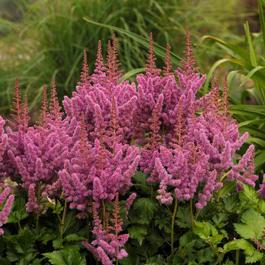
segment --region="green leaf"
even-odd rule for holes
[[[147,265],[166,265],[169,263],[166,263],[163,257],[159,255],[154,257],[148,258],[148,259],[146,263],[144,264]]]
[[[241,220],[242,224],[234,224],[235,229],[238,234],[242,237],[246,239],[261,239],[263,235],[263,230],[265,226],[265,220],[263,216],[254,210],[253,209],[249,209],[242,215]]]
[[[26,203],[24,198],[20,196],[16,196],[15,199],[14,205],[10,214],[8,218],[8,223],[17,223],[27,218],[28,216],[28,212],[27,214],[25,205]]]
[[[246,263],[254,263],[261,260],[263,257],[263,253],[262,253],[255,249],[255,248],[251,243],[244,239],[237,239],[239,240],[235,240],[231,241],[224,245],[224,249],[225,253],[236,250],[244,250],[244,252],[246,256]]]
[[[218,67],[225,63],[238,63],[234,60],[229,58],[223,58],[225,59],[221,59],[215,62],[209,71],[207,75],[207,77],[206,81],[204,85],[204,91],[207,91],[209,86],[210,81],[214,74],[214,73]]]
[[[259,197],[259,196],[256,190],[252,187],[248,185],[242,184],[243,188],[243,190],[240,194],[240,196],[241,204],[244,206],[250,207],[257,210],[258,211],[265,214],[265,201]]]
[[[208,222],[201,222],[195,221],[194,223],[194,227],[193,232],[201,238],[203,239],[207,239],[211,236],[213,235],[217,235],[218,233],[217,229],[211,224]]]
[[[70,249],[66,249],[58,251],[54,251],[50,253],[44,253],[43,256],[47,257],[52,265],[86,265],[86,262],[85,257],[80,254],[78,249],[76,248],[68,248]]]
[[[84,237],[80,236],[76,234],[71,234],[67,235],[64,239],[65,242],[69,242],[78,241],[84,240]]]
[[[263,47],[265,51],[265,20],[264,15],[263,4],[264,4],[262,0],[258,0],[258,9],[259,17],[260,25],[262,33],[263,41]]]
[[[63,247],[63,240],[60,238],[55,238],[57,239],[53,240],[52,245],[53,243],[53,248],[56,249],[64,248]]]
[[[139,190],[140,190],[145,193],[149,194],[150,192],[151,185],[147,185],[146,180],[147,176],[142,172],[141,171],[137,171],[133,177],[134,182],[134,186]]]
[[[132,70],[131,70],[127,72],[122,76],[121,81],[122,82],[131,78],[140,73],[144,72],[145,70],[145,68],[137,68]]]
[[[83,19],[87,22],[91,24],[92,24],[112,30],[124,35],[132,39],[143,46],[147,48],[149,47],[149,40],[137,34],[121,28],[106,24],[97,22],[89,19],[89,18],[84,17]],[[154,42],[154,51],[156,55],[163,59],[165,58],[166,50],[165,48],[161,46]],[[180,58],[179,56],[171,52],[170,54],[171,56],[171,60],[173,65],[178,65]]]
[[[59,251],[55,251],[51,253],[47,253],[43,254],[44,256],[48,258],[50,263],[54,265],[66,265],[66,264],[62,255]]]
[[[244,25],[244,28],[247,40],[249,47],[249,51],[250,61],[253,67],[256,67],[257,65],[257,61],[256,54],[253,43],[251,36],[251,35],[248,22],[247,21]]]
[[[139,198],[141,199],[136,199],[132,209],[132,223],[143,224],[149,224],[151,221],[157,209],[157,202],[149,198]]]
[[[193,232],[197,235],[202,239],[206,241],[216,245],[221,242],[224,236],[218,233],[218,231],[211,223],[207,222],[201,222],[195,221],[194,223]]]
[[[139,242],[140,245],[142,245],[142,243],[146,236],[148,232],[148,230],[147,226],[143,225],[134,225],[130,227],[129,226],[128,230],[130,237],[130,238],[135,239]]]
[[[258,168],[265,163],[265,150],[261,151],[255,158],[255,166]]]
[[[190,207],[188,206],[186,207],[179,207],[178,211],[177,209],[176,221],[177,225],[182,228],[191,228],[192,226],[192,222],[190,214]]]
[[[240,87],[243,87],[256,73],[264,69],[265,67],[263,66],[257,65],[259,66],[257,66],[250,71],[248,73],[245,77],[246,77],[245,81],[240,84]]]

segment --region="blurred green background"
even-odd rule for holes
[[[242,23],[246,20],[250,20],[252,29],[259,32],[259,25],[257,17],[257,1],[229,0],[230,1],[217,0],[107,0],[0,0],[0,96],[0,112],[5,114],[9,110],[15,79],[19,79],[23,89],[30,99],[30,107],[32,111],[40,102],[41,87],[55,76],[61,100],[64,94],[70,95],[78,80],[81,67],[83,49],[87,47],[90,69],[92,71],[95,57],[97,42],[101,38],[104,46],[114,32],[113,30],[86,22],[83,18],[108,25],[114,26],[137,34],[147,39],[149,32],[152,32],[156,43],[163,46],[168,42],[172,45],[172,51],[177,55],[181,55],[184,39],[184,35],[186,28],[191,31],[199,66],[203,72],[208,72],[212,65],[220,57],[220,47],[208,41],[202,42],[202,37],[206,35],[214,35],[226,40],[240,40],[244,32]],[[124,74],[133,69],[141,68],[145,65],[146,49],[136,40],[131,38],[126,35],[115,32],[119,40],[121,62]]]

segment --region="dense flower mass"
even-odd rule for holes
[[[244,183],[254,186],[257,177],[254,173],[254,147],[250,146],[240,160],[235,155],[247,139],[247,134],[239,135],[237,123],[228,115],[228,93],[226,83],[221,94],[217,85],[213,84],[210,93],[198,98],[197,93],[205,81],[205,76],[200,74],[196,68],[192,53],[189,34],[187,34],[186,47],[181,66],[174,71],[170,61],[170,46],[167,47],[165,66],[162,70],[156,67],[152,39],[150,34],[150,50],[145,72],[136,76],[136,82],[120,81],[121,77],[117,55],[117,43],[116,39],[109,43],[106,63],[102,56],[101,42],[99,42],[94,74],[89,75],[86,52],[80,80],[72,97],[65,97],[63,104],[65,116],[57,99],[55,83],[52,84],[50,104],[48,103],[46,86],[43,87],[43,96],[40,120],[37,125],[30,125],[26,97],[23,104],[17,82],[14,100],[13,116],[5,133],[4,128],[5,121],[0,118],[0,175],[8,175],[28,191],[27,211],[38,214],[45,213],[45,202],[51,198],[65,201],[69,208],[77,210],[79,218],[85,218],[93,211],[93,232],[94,240],[90,242],[84,241],[83,245],[100,261],[105,265],[110,265],[127,256],[124,246],[128,238],[128,234],[122,234],[123,221],[120,216],[119,198],[127,199],[125,205],[126,217],[137,193],[127,194],[132,184],[132,177],[139,168],[147,175],[147,181],[158,184],[157,198],[161,204],[171,204],[174,199],[181,201],[195,200],[197,208],[203,208],[210,200],[214,192],[220,189],[226,180],[235,180],[239,186]],[[6,201],[0,215],[0,227],[6,223],[14,198],[7,187],[0,195],[0,204]],[[111,218],[106,206],[113,207]]]
[[[2,226],[7,223],[8,217],[11,211],[14,200],[14,195],[11,194],[11,189],[8,187],[7,187],[3,189],[0,194],[0,205],[2,209],[1,208],[0,215],[0,236],[4,234],[4,230],[3,230]]]

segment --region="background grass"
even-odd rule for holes
[[[101,0],[69,0],[65,1],[59,0],[52,0],[20,1],[12,0],[19,11],[20,17],[18,22],[2,19],[0,28],[3,36],[0,40],[0,113],[6,113],[10,106],[15,78],[19,78],[23,89],[30,99],[32,110],[37,107],[41,92],[40,88],[44,83],[48,83],[54,76],[56,78],[60,99],[65,94],[71,94],[78,80],[81,66],[83,49],[88,47],[88,58],[92,69],[95,58],[95,49],[100,38],[105,46],[107,41],[111,38],[112,30],[84,21],[84,17],[93,21],[117,27],[135,33],[144,38],[148,37],[149,32],[153,32],[154,40],[162,46],[168,42],[172,45],[172,50],[177,56],[182,51],[184,39],[184,33],[187,28],[192,32],[194,44],[199,43],[199,39],[206,34],[217,34],[223,38],[227,38],[239,30],[239,21],[250,14],[244,11],[243,5],[239,5],[240,0],[230,0],[224,5],[222,0],[190,0],[186,1],[178,0],[111,0],[107,1]],[[145,66],[146,51],[140,43],[124,35],[118,35],[120,46],[120,56],[124,73],[137,68]],[[197,50],[197,57],[203,71],[207,71],[212,60],[217,58],[218,48],[203,43]]]

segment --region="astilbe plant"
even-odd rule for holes
[[[218,86],[213,85],[212,92],[200,98],[195,97],[205,80],[205,76],[201,76],[195,66],[195,62],[193,58],[189,34],[187,34],[186,49],[181,66],[173,73],[170,67],[169,57],[167,57],[163,76],[159,75],[160,71],[156,68],[152,45],[152,35],[150,39],[150,48],[148,64],[146,68],[146,73],[138,77],[138,90],[137,105],[134,122],[138,125],[135,138],[144,144],[142,150],[141,168],[145,173],[150,174],[148,181],[158,183],[159,187],[157,199],[164,204],[171,204],[175,196],[177,200],[190,200],[194,198],[197,200],[196,207],[203,208],[212,197],[213,192],[221,188],[223,184],[224,174],[228,178],[254,186],[257,178],[254,174],[253,161],[254,146],[250,147],[237,165],[233,163],[235,155],[247,138],[247,134],[240,136],[236,122],[228,115],[227,94],[227,86],[224,87],[223,98],[221,99]],[[141,105],[143,114],[141,116]]]
[[[60,177],[66,199],[70,202],[70,207],[75,208],[82,211],[87,210],[88,202],[93,200],[99,206],[102,201],[110,202],[114,199],[116,194],[125,194],[129,189],[132,184],[131,178],[137,168],[140,157],[138,148],[133,146],[116,143],[111,150],[107,150],[98,138],[90,144],[87,139],[87,133],[84,127],[85,125],[81,124],[82,131],[80,139],[71,151],[71,159],[65,161],[64,169],[59,172]]]
[[[74,117],[78,120],[83,113],[87,124],[88,136],[92,142],[98,135],[98,128],[96,124],[98,119],[102,119],[101,126],[104,128],[109,128],[115,130],[115,126],[112,122],[112,116],[116,114],[116,121],[119,125],[118,129],[115,133],[120,140],[126,139],[130,138],[132,127],[131,121],[135,106],[136,98],[136,89],[134,84],[130,84],[127,80],[119,84],[120,71],[118,70],[116,42],[114,38],[112,45],[108,43],[108,53],[107,64],[106,66],[103,60],[101,46],[101,42],[99,42],[98,47],[97,58],[94,73],[89,77],[87,70],[82,69],[81,80],[78,85],[71,98],[65,97],[63,104],[68,117]],[[87,65],[86,60],[83,65]]]
[[[194,201],[197,208],[204,208],[212,197],[214,192],[220,190],[225,180],[235,180],[240,190],[242,182],[254,186],[257,177],[254,173],[254,148],[252,144],[238,162],[235,155],[247,139],[247,133],[240,136],[237,123],[228,115],[228,89],[226,84],[221,95],[218,85],[213,84],[211,92],[202,97],[196,96],[205,81],[205,76],[200,74],[196,68],[192,52],[189,33],[187,35],[185,54],[181,66],[174,71],[170,61],[170,46],[167,47],[165,66],[162,70],[156,67],[153,46],[152,35],[150,35],[150,48],[145,73],[137,75],[135,84],[120,80],[121,74],[117,57],[117,41],[114,37],[108,44],[107,59],[104,63],[100,41],[98,45],[97,58],[94,73],[89,74],[86,50],[84,54],[84,61],[79,83],[71,98],[65,97],[63,102],[65,116],[57,99],[55,81],[52,82],[50,103],[48,103],[46,86],[43,87],[43,95],[40,119],[38,124],[32,125],[29,116],[26,96],[22,104],[19,86],[17,81],[14,99],[13,115],[5,134],[4,129],[4,120],[0,118],[0,160],[1,174],[8,175],[26,190],[28,195],[27,211],[39,215],[45,212],[46,202],[52,197],[60,201],[65,200],[65,207],[76,210],[79,218],[86,218],[93,214],[92,234],[94,239],[90,242],[84,240],[83,244],[103,265],[110,265],[128,255],[124,247],[129,235],[122,232],[123,221],[120,215],[120,207],[119,198],[125,199],[125,216],[138,194],[129,192],[132,185],[132,178],[138,168],[148,175],[147,181],[158,184],[157,198],[161,204],[169,205],[174,201]],[[4,189],[1,203],[6,200],[5,206],[0,214],[0,228],[6,221],[14,198],[9,187]],[[59,222],[64,223],[65,214]],[[170,238],[172,250],[174,240]],[[175,211],[172,218],[174,224]]]
[[[58,103],[57,103],[55,86],[53,86],[50,107],[52,111],[48,112],[48,108],[46,96],[46,87],[43,88],[43,98],[41,119],[38,125],[32,126],[22,120],[17,118],[17,123],[16,130],[12,130],[8,127],[8,134],[10,140],[8,154],[11,161],[16,171],[22,178],[17,181],[22,183],[23,187],[28,189],[28,199],[27,210],[30,212],[41,212],[41,207],[40,202],[48,195],[55,192],[59,185],[58,180],[58,171],[63,168],[64,160],[68,158],[69,154],[69,150],[72,146],[76,138],[74,134],[78,134],[78,129],[73,118],[69,123],[68,119],[62,120]],[[17,99],[16,109],[19,109],[19,102]],[[29,120],[29,118],[24,118],[24,120]],[[19,117],[18,112],[16,117]]]

